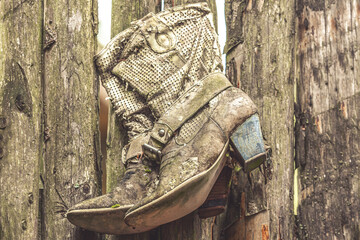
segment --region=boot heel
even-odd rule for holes
[[[230,144],[234,150],[236,160],[239,161],[245,172],[250,172],[259,166],[265,161],[266,157],[266,150],[261,130],[259,118],[258,114],[255,114],[250,117],[243,123],[235,129],[234,133],[230,137]]]
[[[226,203],[227,203],[227,199],[229,192],[230,187],[229,183],[231,177],[232,169],[226,166],[225,166],[219,176],[208,196],[206,200],[203,204],[198,210],[199,217],[203,219],[215,216],[224,212]]]

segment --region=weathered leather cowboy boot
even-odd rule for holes
[[[118,116],[128,133],[129,141],[128,147],[122,157],[122,161],[136,169],[132,175],[127,174],[114,192],[103,196],[85,201],[71,208],[67,214],[68,219],[74,224],[90,230],[113,234],[127,234],[145,231],[150,228],[139,226],[135,229],[125,224],[123,218],[125,211],[146,194],[151,193],[151,187],[156,183],[155,174],[144,178],[150,180],[145,182],[141,180],[144,173],[142,164],[135,161],[136,157],[142,154],[142,144],[149,142],[146,138],[146,132],[152,129],[154,121],[174,102],[179,94],[190,86],[204,74],[216,70],[221,63],[220,53],[217,42],[214,37],[216,32],[211,28],[205,33],[205,24],[211,24],[205,19],[210,12],[204,3],[175,8],[156,15],[150,14],[133,23],[131,27],[118,34],[95,58],[95,65],[104,86],[107,91]],[[126,186],[134,186],[130,193]],[[194,34],[193,30],[199,30],[200,35]],[[202,22],[192,20],[196,18],[201,18]],[[154,166],[155,162],[149,163]],[[128,163],[135,163],[135,166]]]
[[[224,212],[225,212],[227,203],[228,196],[230,192],[232,173],[233,169],[232,162],[228,162],[223,169],[220,174],[210,192],[205,202],[199,207],[197,211],[200,219],[204,219],[216,216]]]
[[[173,8],[155,15],[151,14],[133,23],[131,27],[114,38],[96,60],[97,68],[119,116],[129,133],[130,144],[123,161],[130,161],[143,152],[146,160],[153,163],[161,162],[160,173],[160,181],[155,192],[150,192],[144,199],[129,210],[125,220],[133,227],[126,228],[119,215],[105,220],[110,212],[106,204],[107,211],[99,211],[91,224],[83,217],[85,213],[95,214],[97,208],[103,208],[104,204],[91,205],[97,201],[89,200],[88,205],[96,206],[85,210],[69,210],[69,216],[76,211],[83,211],[77,215],[88,229],[98,223],[104,226],[112,221],[118,220],[119,234],[146,230],[176,219],[196,209],[204,202],[226,161],[230,139],[237,155],[245,164],[245,168],[253,163],[253,168],[261,161],[264,151],[255,107],[247,95],[238,89],[232,87],[228,80],[220,73],[222,68],[220,51],[216,33],[213,27],[211,11],[202,3]],[[110,196],[99,198],[103,202],[108,202]],[[124,188],[120,187],[116,195],[120,195]],[[108,229],[107,233],[113,233],[114,229]]]
[[[239,89],[226,85],[227,79],[219,72],[208,76],[203,79],[203,85],[191,93],[177,104],[155,123],[151,136],[155,139],[152,144],[163,141],[158,135],[165,136],[169,141],[161,151],[161,161],[159,179],[159,183],[155,192],[141,200],[140,202],[130,209],[125,218],[125,222],[134,227],[149,227],[166,223],[184,216],[197,209],[206,199],[228,158],[227,154],[230,141],[234,147],[243,159],[251,162],[255,168],[265,159],[265,151],[255,106],[248,96]],[[205,95],[211,91],[212,85],[223,86],[223,90],[207,102]],[[191,111],[197,112],[178,129],[174,126],[180,125],[178,119],[187,119]],[[239,147],[239,142],[249,148]],[[200,94],[202,103],[198,103]],[[161,130],[166,133],[160,135]],[[174,119],[168,116],[177,116]],[[159,133],[154,132],[160,128]]]
[[[127,168],[123,178],[112,192],[99,197],[84,201],[70,208],[67,213],[67,219],[72,223],[85,229],[102,233],[115,234],[131,234],[146,231],[152,228],[143,227],[139,227],[135,229],[127,225],[124,221],[124,217],[127,210],[131,207],[139,200],[151,192],[156,182],[158,168],[149,162],[145,163],[138,158],[142,154],[141,143],[147,140],[146,132],[153,127],[151,116],[143,110],[145,105],[141,101],[141,97],[135,92],[126,90],[120,83],[116,76],[111,74],[111,70],[118,61],[119,55],[133,33],[133,29],[129,28],[112,39],[112,40],[95,58],[95,65],[105,88],[106,89],[118,116],[127,131],[129,142],[123,149],[123,156],[119,156]]]

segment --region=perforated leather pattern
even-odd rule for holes
[[[95,57],[95,64],[99,73],[103,73],[110,70],[120,61],[120,57],[124,47],[127,43],[129,39],[134,32],[134,30],[138,27],[134,26],[133,26],[116,35]]]
[[[128,59],[119,63],[114,69],[113,73],[128,83],[135,89],[143,96],[147,96],[150,92],[159,87],[163,80],[168,78],[179,69],[168,59],[164,58],[158,54],[154,53],[149,47],[145,46],[136,54],[130,55]]]
[[[192,140],[192,139],[197,133],[208,119],[207,108],[204,108],[192,118],[185,123],[184,124],[181,128],[178,135],[176,137],[176,143],[180,145],[185,144],[186,144]]]
[[[154,15],[149,15],[137,21],[128,29],[118,34],[95,58],[96,68],[101,74],[101,78],[115,108],[128,132],[130,140],[140,133],[151,129],[153,122],[164,114],[178,97],[209,73],[221,70],[221,55],[216,33],[213,27],[210,11],[205,4],[194,4],[181,7],[176,7]],[[198,117],[189,121],[179,136],[179,141],[186,141],[188,134],[199,124]],[[151,114],[145,113],[146,109],[150,110]],[[137,118],[131,117],[138,114]]]
[[[110,73],[103,73],[100,77],[102,81],[103,85],[107,92],[115,109],[117,114],[121,117],[125,117],[139,111],[145,107],[144,101],[142,97],[136,91],[128,90],[126,89],[126,85],[123,85],[119,79],[115,76]]]

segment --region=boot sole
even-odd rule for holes
[[[115,208],[84,209],[78,210],[72,210],[67,213],[67,219],[73,224],[88,230],[97,232],[101,233],[112,234],[122,234],[120,235],[134,234],[150,230],[155,227],[148,228],[144,227],[134,229],[134,228],[126,224],[124,221],[125,213],[134,205],[126,205],[126,206]]]
[[[135,227],[135,230],[139,226],[147,228],[147,227],[152,228],[178,219],[192,212],[204,203],[222,170],[225,165],[226,161],[225,155],[229,145],[229,139],[225,144],[219,156],[213,165],[207,170],[187,180],[164,195],[157,199],[126,214],[125,218],[125,222],[130,225]]]
[[[261,165],[266,160],[266,148],[264,143],[258,114],[253,114],[243,123],[236,128],[230,139],[230,144],[235,152],[235,160],[239,162],[246,173],[250,172]],[[224,212],[228,194],[229,192],[229,183],[231,176],[231,169],[227,170],[225,166],[209,195],[205,203],[199,208],[198,212],[200,218],[206,218],[218,215]]]
[[[198,210],[198,214],[201,219],[203,219],[216,216],[224,212],[227,201],[228,196],[230,189],[230,181],[232,173],[232,169],[229,167],[225,166],[221,172],[218,178],[208,196],[206,200]]]

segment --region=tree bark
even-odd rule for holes
[[[97,20],[97,1],[84,1],[44,1],[44,62],[43,66],[44,142],[43,154],[44,164],[42,176],[44,183],[43,219],[44,229],[42,235],[43,239],[96,239],[96,234],[84,231],[68,222],[64,215],[64,210],[77,203],[100,194],[101,183],[100,178],[100,155],[98,125],[98,84],[93,63],[93,58],[96,48]]]
[[[228,36],[226,48],[227,54],[227,74],[232,83],[245,91],[255,102],[259,111],[264,137],[272,148],[272,162],[270,166],[271,172],[271,179],[262,175],[258,169],[247,176],[240,170],[233,180],[232,192],[230,198],[238,207],[233,210],[239,212],[228,215],[226,234],[226,239],[293,239],[293,210],[292,197],[294,164],[293,159],[294,136],[293,131],[294,113],[294,37],[295,1],[282,0],[266,1],[239,0],[233,1],[227,0],[226,5],[226,12]],[[229,205],[229,208],[236,206]]]
[[[359,123],[360,109],[359,105],[360,95],[360,55],[359,51],[360,41],[359,34],[360,26],[360,1],[342,0],[324,1],[298,1],[296,7],[297,13],[296,24],[297,56],[297,76],[296,133],[296,162],[298,177],[295,179],[299,190],[296,195],[296,234],[298,239],[360,239],[359,217],[360,205],[359,194],[360,136]]]
[[[0,187],[0,239],[36,239],[38,234],[39,185],[39,160],[41,156],[41,150],[43,137],[41,133],[42,101],[41,80],[40,73],[42,68],[41,64],[42,10],[42,2],[35,2],[13,1],[7,0],[0,2]]]

